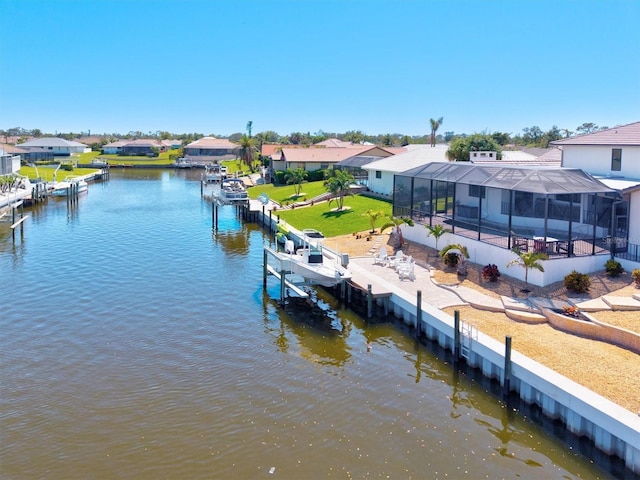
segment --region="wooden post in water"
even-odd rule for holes
[[[269,232],[271,235],[273,226],[272,219],[272,211],[270,208],[269,213]]]
[[[345,299],[346,283],[344,280],[340,283],[340,299],[343,300]]]
[[[455,310],[454,313],[454,361],[455,363],[459,362],[461,349],[460,346],[460,314],[459,310]]]
[[[505,350],[503,387],[503,394],[505,397],[509,395],[510,389],[510,382],[512,365],[511,364],[511,354],[512,340],[511,336],[506,336],[505,341]]]
[[[416,307],[416,338],[419,339],[422,333],[422,305],[421,307],[422,299],[422,294],[421,290],[417,290]]]
[[[373,301],[372,288],[371,284],[368,284],[367,289],[367,319],[371,319],[373,314]]]
[[[267,279],[268,267],[267,269],[268,254],[266,249],[267,248],[263,249],[263,289],[266,289],[267,285]]]

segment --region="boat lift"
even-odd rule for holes
[[[284,262],[280,257],[275,250],[265,245],[263,255],[263,288],[267,288],[267,278],[269,274],[272,275],[280,281],[280,296],[279,303],[284,305],[287,295],[287,288],[290,292],[294,292],[299,298],[308,298],[309,294],[296,283],[286,278],[291,272],[285,268]],[[277,259],[279,264],[279,271],[269,263],[269,258]]]

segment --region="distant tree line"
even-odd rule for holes
[[[452,143],[455,139],[465,139],[471,137],[477,142],[479,137],[487,137],[501,147],[508,146],[548,148],[550,142],[578,134],[586,134],[605,129],[609,127],[600,127],[594,123],[584,123],[573,130],[561,129],[554,125],[547,132],[536,126],[523,128],[521,133],[514,134],[505,132],[486,132],[470,134],[447,131],[442,134],[435,134],[442,122],[442,117],[436,120],[431,119],[431,132],[423,135],[411,136],[399,133],[389,133],[369,135],[359,130],[350,130],[343,133],[319,131],[315,132],[292,132],[286,135],[281,135],[274,131],[269,130],[250,135],[251,122],[247,124],[249,134],[240,132],[227,135],[208,134],[220,138],[225,138],[233,142],[241,142],[243,135],[253,139],[257,147],[266,144],[311,145],[333,137],[356,144],[372,144],[391,147],[418,144]],[[126,133],[105,133],[92,135],[101,138],[99,146],[121,139],[139,139],[144,138],[167,139],[178,139],[185,143],[189,143],[206,136],[201,133],[174,133],[160,130],[155,132],[130,131]],[[25,129],[18,126],[5,130],[0,130],[0,140],[5,142],[10,137],[18,137],[24,140],[32,137],[53,136],[71,140],[85,136],[89,136],[89,132],[66,132],[44,133],[39,129]]]

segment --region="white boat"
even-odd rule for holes
[[[208,183],[216,183],[220,182],[226,178],[227,178],[227,167],[219,164],[213,164],[205,166],[205,181]]]
[[[222,202],[226,204],[231,204],[244,203],[248,202],[249,198],[244,182],[238,178],[224,178],[221,185],[219,197]]]
[[[174,167],[177,168],[190,168],[193,166],[192,163],[187,161],[184,157],[179,157],[174,163]]]
[[[278,252],[277,255],[281,263],[281,268],[300,276],[311,283],[329,287],[336,285],[351,278],[351,272],[341,264],[341,259],[336,256],[326,255],[323,251],[322,241],[324,237],[314,229],[304,229],[303,234],[303,243],[301,247],[296,249],[293,241],[288,239],[285,243],[285,252]]]
[[[71,187],[75,187],[78,194],[83,193],[88,191],[88,184],[82,177],[78,177],[70,176],[71,177],[66,177],[63,181],[54,183],[53,188],[51,195],[56,196],[66,196],[73,193]]]

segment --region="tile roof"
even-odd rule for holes
[[[23,149],[13,145],[5,144],[0,144],[0,150],[3,150],[6,155],[11,154],[20,154],[29,153],[28,150]]]
[[[227,139],[218,138],[214,137],[204,137],[197,140],[186,145],[185,148],[236,148],[239,146],[235,143],[231,142]]]
[[[640,146],[640,122],[636,122],[630,124],[619,126],[605,130],[551,142],[551,145],[563,146],[566,145],[592,145],[635,146]]]
[[[362,145],[353,145],[349,147],[331,148],[292,148],[284,147],[282,150],[284,159],[289,162],[338,162],[351,157],[364,154],[366,151],[370,155],[382,154],[381,156],[385,155],[385,151],[379,147]]]
[[[402,172],[406,170],[433,162],[448,162],[446,155],[448,148],[447,146],[439,147],[440,146],[432,147],[425,145],[418,147],[417,145],[405,152],[395,155],[364,165],[362,168],[369,170],[377,170],[391,172]]]
[[[323,141],[314,144],[314,146],[323,146],[329,148],[344,148],[349,147],[354,145],[352,142],[344,141],[337,138],[330,138]]]
[[[41,138],[37,138],[18,145],[22,148],[27,147],[87,147],[87,145],[78,142],[70,141],[57,137],[43,137]]]

